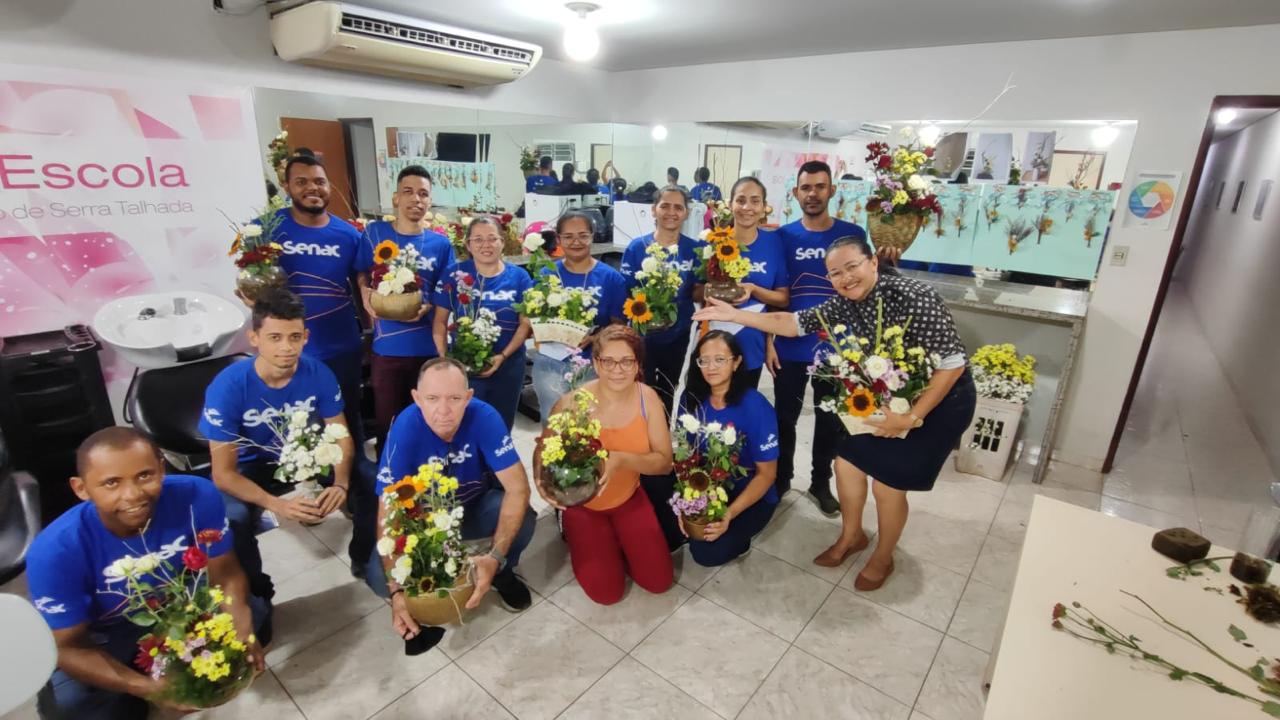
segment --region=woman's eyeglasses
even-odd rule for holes
[[[573,234],[565,233],[559,235],[559,240],[563,243],[590,243],[593,239],[593,235],[590,233],[583,233]]]
[[[717,369],[723,367],[732,361],[732,357],[716,356],[714,357],[697,357],[696,362],[697,366],[701,368],[712,368]]]
[[[860,268],[863,264],[867,262],[869,258],[865,258],[855,263],[846,264],[843,268],[828,272],[827,276],[830,281],[837,282],[846,276],[850,276]]]
[[[620,359],[598,356],[596,359],[604,369],[611,371],[620,368],[628,372],[636,369],[637,365],[637,360],[633,357]]]

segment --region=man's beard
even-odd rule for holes
[[[327,201],[325,204],[318,207],[310,207],[301,203],[295,203],[294,207],[300,211],[308,214],[317,215],[325,213],[327,209]]]

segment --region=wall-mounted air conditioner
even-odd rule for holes
[[[418,80],[460,87],[501,84],[517,79],[534,68],[543,54],[540,46],[341,2],[315,0],[274,14],[271,19],[271,37],[277,54],[286,61]]]

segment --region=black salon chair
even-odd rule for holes
[[[198,426],[205,400],[205,391],[216,375],[230,365],[249,356],[243,353],[169,367],[136,371],[126,395],[125,404],[125,420],[147,435],[161,448],[170,464],[180,471],[207,471],[209,461],[208,442],[199,431]]]
[[[591,218],[592,223],[594,230],[593,242],[598,243],[610,241],[610,239],[607,235],[606,220],[604,215],[599,208],[593,207],[582,209],[582,211]]]
[[[15,471],[9,466],[7,451],[2,437],[0,437],[0,584],[4,584],[23,572],[25,565],[25,554],[41,528],[39,487],[35,479],[27,473]]]

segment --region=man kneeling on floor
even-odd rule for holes
[[[455,494],[464,511],[461,532],[463,541],[493,536],[492,549],[486,554],[474,556],[475,592],[466,607],[475,608],[491,587],[495,588],[505,608],[515,613],[531,606],[531,593],[514,571],[521,554],[533,536],[537,517],[529,505],[530,491],[527,476],[502,417],[492,406],[473,398],[464,366],[449,357],[436,357],[423,364],[412,396],[414,403],[400,412],[390,428],[377,479],[377,497],[398,480],[416,473],[421,464],[438,463],[459,483]],[[393,627],[407,641],[416,639],[422,629],[407,611],[403,590],[393,578],[381,585],[390,596]],[[415,654],[435,645],[443,635],[441,628],[429,628],[425,636],[406,647]],[[389,574],[392,558],[375,556],[376,566]],[[381,535],[386,505],[379,501],[378,526]]]
[[[185,553],[199,544],[208,554],[207,581],[222,588],[240,640],[246,643],[248,657],[260,671],[263,667],[262,650],[252,633],[265,619],[266,602],[248,595],[248,581],[236,559],[220,492],[204,478],[179,475],[165,476],[160,451],[149,439],[130,427],[110,427],[92,434],[77,449],[77,476],[70,478],[72,490],[84,501],[64,513],[38,535],[27,556],[27,581],[32,602],[51,628],[58,648],[57,670],[38,698],[39,713],[45,718],[112,719],[131,720],[148,716],[147,698],[160,692],[165,683],[132,669],[138,650],[137,641],[150,630],[124,618],[123,579],[110,571],[121,558],[147,556],[180,568]],[[140,577],[156,586],[164,581],[151,572]]]

